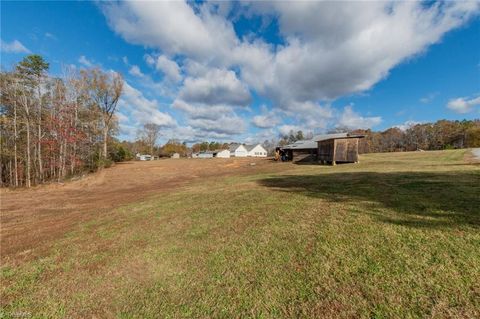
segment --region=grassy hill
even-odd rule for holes
[[[249,317],[256,318],[309,317],[401,318],[434,317],[474,318],[480,315],[480,167],[465,160],[467,150],[436,152],[372,154],[362,156],[360,164],[338,165],[334,167],[271,163],[285,166],[281,173],[262,172],[206,178],[168,192],[162,192],[147,199],[109,210],[81,224],[59,240],[40,258],[2,264],[2,305],[5,318],[25,311],[35,317],[93,317],[145,318],[214,317],[218,318]]]

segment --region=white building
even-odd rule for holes
[[[197,158],[213,158],[214,156],[214,154],[212,152],[208,151],[203,151],[205,152],[201,152],[197,153]]]
[[[216,153],[216,157],[221,158],[230,158],[231,152],[230,154],[230,150],[221,150]]]
[[[239,157],[247,157],[248,155],[248,151],[243,144],[231,144],[229,148],[230,154],[230,156]]]
[[[142,161],[148,161],[153,160],[153,157],[151,155],[145,154],[141,154],[137,153],[136,155],[136,159]]]
[[[178,153],[173,153],[171,156],[171,158],[177,159],[180,158],[180,154]]]
[[[267,150],[260,144],[256,144],[258,145],[245,145],[246,150],[247,149],[249,158],[250,157],[267,157]]]

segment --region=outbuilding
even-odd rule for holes
[[[231,152],[230,154],[230,150],[219,150],[218,152],[217,150],[216,157],[221,158],[230,158]]]
[[[282,148],[288,155],[289,160],[293,160],[294,156],[298,157],[302,154],[309,154],[311,160],[324,164],[328,163],[334,165],[337,163],[356,163],[359,161],[358,150],[359,139],[366,137],[363,135],[359,135],[344,133],[336,133],[334,134],[330,134],[318,135],[310,140],[303,140],[287,145]]]
[[[173,153],[171,156],[171,158],[177,159],[180,158],[180,154],[178,153]]]
[[[143,154],[137,153],[136,155],[136,159],[140,161],[149,161],[154,159],[151,155],[147,154]]]
[[[197,155],[197,158],[213,158],[214,156],[213,152],[207,151],[203,152],[199,152]]]

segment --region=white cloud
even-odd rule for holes
[[[129,114],[131,119],[138,124],[153,123],[165,127],[171,127],[177,125],[176,121],[167,113],[159,111],[159,103],[155,100],[149,100],[138,90],[134,88],[125,81],[124,86],[123,94],[119,102],[119,112],[123,113],[124,115]]]
[[[475,1],[423,3],[402,1],[354,2],[348,3],[325,1],[313,2],[252,2],[240,5],[244,11],[233,12],[228,4],[183,2],[112,2],[100,4],[111,28],[128,42],[142,45],[159,53],[144,56],[146,63],[162,72],[177,89],[172,91],[173,107],[186,114],[189,129],[206,134],[206,124],[216,126],[222,115],[230,119],[240,118],[235,113],[235,107],[248,106],[251,101],[251,91],[272,102],[274,112],[263,111],[247,121],[260,128],[280,126],[283,118],[289,118],[290,126],[307,130],[324,130],[330,126],[345,126],[353,128],[365,128],[377,125],[382,121],[378,116],[365,117],[353,111],[350,105],[339,112],[330,106],[332,99],[351,94],[363,94],[388,75],[391,69],[426,51],[433,44],[439,42],[445,33],[462,25],[479,12],[480,3]],[[236,35],[232,20],[245,12],[250,15],[257,14],[262,20],[277,19],[282,44],[271,44],[251,33],[240,38]],[[449,103],[449,107],[461,112],[472,108],[466,99],[457,99]],[[435,98],[426,96],[421,102],[427,103]],[[215,128],[210,134],[226,134]],[[224,120],[232,125],[236,120]],[[281,130],[291,129],[284,125]]]
[[[408,120],[410,121],[407,121],[402,124],[401,124],[394,126],[394,127],[398,128],[403,131],[405,131],[414,126],[420,124],[422,124],[422,122],[414,121]]]
[[[5,42],[2,40],[0,40],[0,50],[1,52],[10,53],[31,53],[31,51],[24,46],[20,41],[16,40],[14,40],[10,43]]]
[[[390,70],[400,63],[426,50],[428,46],[439,41],[444,33],[461,25],[479,10],[479,2],[451,2],[426,5],[420,2],[355,2],[347,4],[339,2],[254,2],[249,4],[251,12],[255,12],[264,17],[272,15],[277,16],[281,34],[286,44],[275,48],[260,39],[240,39],[236,36],[232,23],[224,17],[228,9],[209,4],[201,5],[190,5],[184,2],[127,2],[103,4],[102,8],[111,27],[128,41],[159,49],[170,55],[182,55],[199,63],[225,68],[238,66],[243,80],[262,94],[276,101],[275,105],[282,108],[294,101],[302,102],[332,99],[347,94],[365,91],[387,76]]]
[[[248,106],[252,100],[247,86],[242,83],[237,77],[235,72],[223,69],[212,69],[203,76],[194,78],[192,77],[187,77],[184,82],[184,85],[179,93],[179,98],[188,102],[195,102],[207,104],[224,104],[238,106]]]
[[[420,102],[424,104],[428,104],[432,102],[438,94],[438,92],[433,92],[435,93],[429,93],[429,94],[425,96],[420,99]]]
[[[160,55],[155,62],[150,55],[146,55],[146,60],[147,64],[154,64],[156,69],[157,70],[165,74],[166,78],[175,83],[181,81],[182,77],[180,68],[176,62],[170,59],[163,55]]]
[[[292,131],[295,133],[302,130],[302,127],[297,125],[283,125],[279,127],[279,132],[282,136],[287,135]]]
[[[141,77],[141,78],[145,76],[137,65],[133,65],[129,70],[129,74],[130,74],[137,77]]]
[[[452,99],[448,102],[447,107],[455,112],[462,114],[468,113],[474,110],[476,106],[480,106],[480,95],[479,97],[471,98],[461,97],[453,99]]]
[[[88,59],[83,55],[81,55],[78,60],[78,62],[85,66],[90,68],[91,67],[94,65],[93,62]]]
[[[353,110],[352,106],[346,106],[343,111],[338,120],[338,127],[344,127],[350,129],[368,129],[380,124],[382,120],[381,117],[364,117],[357,113]]]
[[[244,133],[246,129],[245,121],[241,118],[235,115],[230,115],[222,114],[216,119],[209,119],[205,118],[191,119],[188,123],[193,127],[202,131],[207,132],[211,132],[219,134],[226,137],[227,136]]]
[[[223,105],[193,105],[189,104],[184,101],[180,100],[175,100],[172,107],[182,111],[187,114],[189,118],[194,119],[215,119],[219,118],[221,114],[233,113],[233,108],[229,106]]]
[[[268,111],[268,108],[264,105],[263,104],[261,108],[262,114],[257,115],[252,118],[252,124],[257,127],[260,128],[272,128],[276,126],[281,123],[281,119],[279,115],[274,111]]]
[[[56,36],[53,34],[49,32],[46,32],[45,35],[45,37],[53,40],[58,40]]]
[[[215,57],[221,51],[225,54],[237,41],[233,26],[220,16],[212,14],[207,10],[207,6],[201,6],[197,14],[190,5],[182,1],[174,1],[140,2],[132,1],[130,2],[115,2],[103,3],[101,7],[111,28],[131,43],[140,44],[150,47],[161,49],[169,55],[182,54],[205,60]]]

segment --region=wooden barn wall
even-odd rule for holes
[[[358,162],[358,138],[349,138],[347,139],[336,139],[335,162]]]
[[[334,149],[334,140],[325,140],[327,141],[322,141],[318,142],[318,160],[321,161],[332,161],[333,157]]]
[[[358,162],[358,138],[347,138],[345,139],[339,139],[322,141],[318,142],[318,161],[324,161],[331,162],[335,159],[335,162]]]

